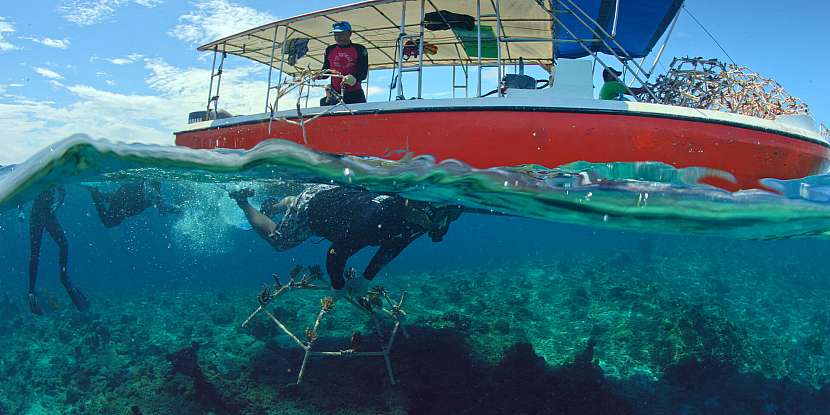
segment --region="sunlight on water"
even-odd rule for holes
[[[830,174],[791,180],[764,180],[767,189],[732,193],[697,182],[711,176],[730,181],[730,174],[701,168],[676,169],[661,163],[577,163],[552,169],[525,165],[478,171],[454,160],[437,164],[429,157],[392,161],[317,153],[288,142],[270,141],[250,151],[196,151],[187,148],[116,144],[79,135],[60,141],[22,164],[0,168],[0,230],[5,242],[0,257],[0,323],[0,393],[0,413],[137,413],[233,413],[250,414],[273,413],[502,413],[505,395],[538,407],[597,405],[606,410],[575,413],[677,413],[772,414],[786,406],[792,413],[823,414],[830,403],[830,282],[827,278],[830,226]],[[441,241],[420,236],[371,281],[396,302],[404,292],[408,336],[398,335],[390,365],[405,383],[391,387],[383,360],[362,360],[348,353],[392,321],[386,314],[380,326],[343,299],[322,315],[330,291],[329,254],[338,252],[333,241],[313,235],[286,251],[269,244],[252,226],[230,192],[250,190],[253,209],[299,194],[310,182],[374,191],[370,204],[394,194],[416,201],[465,207]],[[34,315],[26,287],[34,202],[42,190],[63,187],[66,200],[48,204],[67,235],[68,279],[89,298],[86,312],[78,294],[61,284],[60,248],[45,235],[35,297],[43,315]],[[93,188],[111,194],[128,185],[150,186],[159,181],[157,204],[111,227],[101,215]],[[285,385],[297,380],[304,342],[320,334],[320,347],[347,352],[351,359],[314,359],[306,375],[314,400]],[[311,266],[321,267],[320,290],[301,290],[287,282],[313,274]],[[347,259],[361,273],[375,251],[367,247]],[[263,304],[264,286],[273,292],[291,286],[290,292]],[[263,305],[272,312],[243,322]],[[295,340],[273,322],[275,318],[295,332]],[[167,202],[181,211],[164,212]],[[331,314],[316,325],[315,317]]]
[[[53,184],[69,184],[87,180],[161,179],[182,182],[213,183],[214,188],[199,203],[199,213],[188,213],[191,223],[185,221],[177,225],[196,247],[204,235],[197,225],[213,220],[215,205],[222,197],[215,192],[227,183],[257,180],[291,180],[360,186],[372,191],[397,193],[413,199],[458,204],[480,210],[598,227],[656,232],[679,232],[750,238],[772,239],[805,236],[827,236],[830,229],[830,176],[817,176],[794,181],[766,180],[765,185],[780,192],[776,194],[759,190],[731,193],[696,182],[701,178],[713,176],[729,179],[730,174],[699,168],[676,169],[660,163],[578,163],[553,169],[531,166],[478,170],[450,160],[436,165],[428,156],[394,162],[368,158],[340,157],[318,153],[288,142],[278,140],[267,142],[250,151],[200,151],[177,147],[115,144],[78,135],[56,144],[21,165],[8,168],[0,182],[0,209],[9,209],[20,200],[32,197],[40,189]],[[220,204],[222,222],[212,223],[219,231],[228,224],[239,223],[238,214],[226,203]]]

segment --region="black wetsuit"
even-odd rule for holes
[[[111,228],[120,224],[128,217],[137,215],[151,207],[157,207],[161,213],[176,212],[178,208],[163,202],[160,195],[160,184],[147,182],[132,182],[120,186],[116,192],[111,194],[102,192],[95,188],[91,188],[90,192],[98,215],[103,225],[107,228]]]
[[[406,221],[404,216],[407,210],[405,198],[384,195],[348,188],[338,187],[322,191],[309,200],[307,213],[309,226],[313,234],[329,239],[333,243],[328,251],[326,265],[333,289],[342,289],[345,283],[343,274],[346,263],[349,257],[367,246],[380,246],[362,275],[368,279],[374,278],[382,268],[402,252],[405,247],[426,232],[423,228]]]
[[[69,279],[67,270],[68,256],[68,242],[65,234],[56,216],[56,210],[62,205],[65,198],[65,191],[63,187],[56,187],[44,191],[39,194],[33,203],[30,218],[30,239],[29,286],[29,305],[32,312],[36,314],[43,314],[42,310],[38,304],[35,291],[44,229],[55,242],[59,249],[59,272],[60,280],[73,302],[79,310],[84,311],[89,307],[88,302],[83,294],[72,285]]]
[[[40,254],[44,230],[48,232],[59,248],[60,280],[65,286],[69,283],[67,273],[68,251],[68,243],[64,232],[55,214],[58,207],[62,204],[65,194],[63,187],[57,187],[41,192],[33,203],[30,218],[30,227],[29,231],[30,237],[29,286],[29,292],[34,292],[37,278]]]

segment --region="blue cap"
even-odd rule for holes
[[[352,28],[349,22],[345,21],[341,21],[333,24],[332,29],[330,33],[335,33],[348,32],[352,31]]]

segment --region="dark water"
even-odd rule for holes
[[[677,170],[659,164],[573,165],[550,171],[533,166],[477,172],[455,162],[436,166],[425,158],[400,163],[335,158],[277,142],[248,153],[206,153],[174,148],[115,145],[74,136],[20,165],[0,170],[0,379],[0,414],[55,413],[245,413],[463,413],[830,414],[830,286],[828,176],[818,176],[790,182],[766,182],[782,194],[758,192],[728,193],[694,183],[697,178],[712,173],[698,169]],[[397,336],[389,358],[398,384],[391,385],[381,357],[312,358],[300,386],[294,386],[303,351],[262,314],[240,327],[257,305],[256,296],[277,272],[284,282],[294,265],[324,265],[328,242],[313,237],[295,249],[278,253],[245,226],[244,218],[226,190],[239,184],[257,189],[254,205],[296,182],[328,182],[469,207],[439,244],[421,237],[386,267],[376,279],[395,299],[405,291],[407,337]],[[38,289],[45,316],[32,316],[26,305],[29,200],[41,190],[57,183],[66,187],[67,199],[56,212],[69,240],[69,276],[90,298],[91,311],[77,312],[58,281],[57,247],[47,236],[41,256]],[[152,208],[112,229],[102,227],[84,184],[114,190],[121,182],[160,178],[163,198],[186,208],[182,215],[162,215]],[[353,331],[361,331],[366,350],[378,350],[372,320],[340,300],[318,329],[318,350],[348,349]],[[326,291],[296,291],[270,304],[269,309],[301,338],[314,321]],[[349,261],[360,270],[374,252],[367,248]],[[383,333],[389,334],[391,319],[383,319]]]

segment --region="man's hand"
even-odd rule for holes
[[[353,75],[349,74],[344,77],[342,82],[347,86],[353,86],[357,81],[355,77]]]

